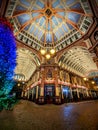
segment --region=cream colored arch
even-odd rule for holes
[[[22,81],[20,80],[22,80],[21,75],[24,75],[25,78],[24,79],[25,81],[29,80],[31,76],[34,72],[39,65],[40,67],[40,61],[37,56],[38,55],[36,55],[29,50],[28,50],[24,48],[21,48],[17,50],[17,65],[15,71],[15,79],[18,80]],[[16,75],[19,75],[20,73],[20,79],[19,76]],[[18,76],[18,79],[17,78]]]
[[[63,67],[65,64],[67,70],[68,68],[68,71],[70,67],[70,71],[77,73],[75,74],[80,74],[81,72],[82,76],[84,76],[90,71],[92,71],[98,69],[92,58],[90,53],[87,48],[79,46],[74,46],[76,47],[73,47],[62,54],[63,55],[59,58],[58,62],[60,66],[61,65],[63,64]]]

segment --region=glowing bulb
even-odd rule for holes
[[[41,49],[41,51],[40,51],[42,55],[45,55],[46,51],[47,50]]]
[[[95,84],[95,82],[93,81],[90,83]]]
[[[49,59],[50,59],[50,54],[46,54],[46,58]]]
[[[87,79],[87,78],[83,78],[85,82]]]
[[[50,52],[52,54],[56,53],[55,52],[55,49],[51,49]]]
[[[17,86],[20,86],[19,82]]]

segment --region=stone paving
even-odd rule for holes
[[[14,107],[13,111],[4,110],[1,112],[0,113],[0,130],[98,130],[98,100],[94,101],[89,101],[74,103],[69,103],[61,105],[45,104],[47,105],[39,105],[35,104],[32,102],[24,100],[22,100]]]

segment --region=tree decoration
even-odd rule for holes
[[[7,97],[7,96],[10,92],[12,89],[14,85],[14,81],[13,78],[14,74],[14,70],[16,66],[16,46],[15,39],[13,34],[13,30],[11,26],[6,20],[2,19],[0,19],[0,99],[2,99],[2,97]]]

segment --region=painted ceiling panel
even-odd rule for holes
[[[38,10],[39,8],[35,6],[33,6],[32,9],[34,10]]]
[[[42,37],[41,36],[41,41],[44,42],[44,33]]]
[[[17,5],[16,8],[16,10],[25,10],[28,9],[20,5]]]
[[[61,26],[59,29],[59,31],[61,35],[62,37],[64,33],[63,32],[63,31]]]
[[[48,23],[48,30],[47,31],[49,32],[51,30],[50,23]]]
[[[32,17],[38,16],[40,14],[38,13],[32,13]]]
[[[36,19],[35,23],[38,23],[39,21],[39,19]]]
[[[49,42],[52,42],[52,35],[50,33],[49,38]]]
[[[77,23],[79,21],[80,15],[81,14],[72,13],[68,13],[68,19],[69,19],[74,22]]]
[[[59,4],[60,5],[56,8],[61,8],[62,10],[63,6]]]
[[[73,26],[66,22],[66,26],[67,25],[69,29],[73,29]]]
[[[54,41],[57,41],[57,38],[55,34],[54,35]]]
[[[59,35],[60,38],[62,36],[62,32],[60,28],[57,30],[57,31]]]
[[[42,26],[45,21],[45,18],[43,16],[40,20],[40,26]]]
[[[64,16],[65,16],[65,13],[63,12],[58,12],[59,15]]]
[[[68,30],[66,26],[64,25],[66,24],[62,24],[62,27],[67,34]]]
[[[20,2],[26,6],[30,6],[30,2],[29,2],[26,0],[20,0]]]
[[[35,28],[34,35],[35,36],[37,36],[38,30],[39,29]]]
[[[66,0],[66,5],[68,5],[68,6],[76,1],[74,0]]]
[[[53,17],[52,20],[57,27],[58,23],[56,17]]]
[[[58,20],[61,24],[62,20],[61,17],[60,19],[59,17]]]
[[[57,7],[60,3],[59,4],[59,0],[57,0],[52,4],[53,8]]]
[[[26,31],[28,30],[31,24],[30,24],[24,28]]]
[[[59,32],[58,34],[56,30],[55,34],[57,38],[58,40],[59,38]]]
[[[30,20],[30,15],[26,14],[22,14],[24,15],[18,16],[18,20],[20,24],[23,24],[29,20]]]
[[[41,38],[43,34],[43,33],[40,29],[40,34],[39,32],[37,37],[39,38],[37,39],[41,39]]]
[[[74,9],[76,9],[74,8],[78,9],[82,8],[81,3],[79,3],[79,2],[69,7]]]
[[[34,30],[34,25],[32,25],[30,29],[30,33],[32,33]]]
[[[42,18],[39,23],[40,26],[44,25],[43,24],[42,20],[43,22]]]
[[[41,8],[44,8],[44,4],[39,0],[37,0],[36,4]]]

